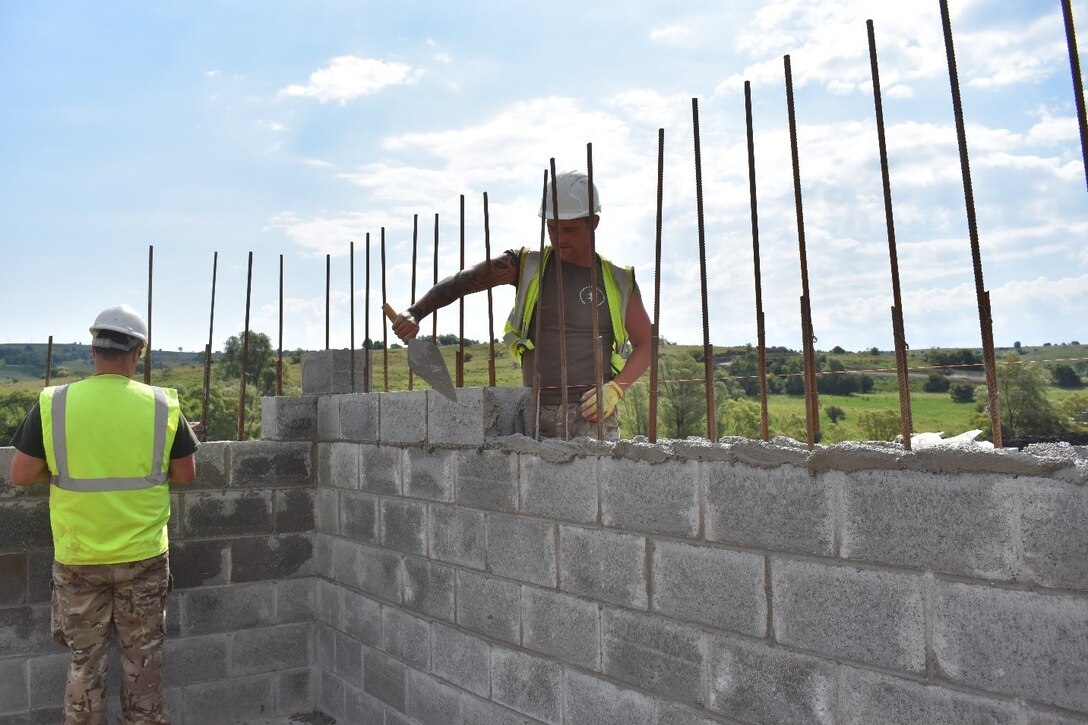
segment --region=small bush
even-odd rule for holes
[[[957,403],[972,403],[975,399],[975,387],[969,383],[958,383],[951,386],[950,395],[953,401]]]

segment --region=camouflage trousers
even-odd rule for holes
[[[539,412],[539,438],[563,438],[563,405],[541,405]],[[566,407],[567,438],[584,437],[597,438],[597,423],[588,421],[582,416],[579,403],[571,403]],[[602,420],[603,440],[620,440],[618,409]],[[535,426],[530,422],[530,436],[537,433]]]
[[[165,636],[165,603],[171,587],[168,553],[141,561],[108,565],[67,565],[53,561],[52,624],[53,639],[69,649],[71,654],[64,701],[65,725],[103,725],[107,722],[106,681],[107,656],[113,630],[122,667],[121,709],[124,723],[169,723],[162,701],[162,653]]]

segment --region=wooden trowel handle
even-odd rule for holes
[[[392,322],[396,320],[397,314],[390,304],[384,302],[383,306],[383,310],[387,318]]]

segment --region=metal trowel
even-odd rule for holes
[[[456,401],[456,393],[446,363],[435,343],[416,338],[407,341],[408,360],[411,370],[418,375],[434,389],[452,401]],[[389,321],[394,321],[398,315],[387,302],[382,308]]]

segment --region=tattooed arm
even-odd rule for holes
[[[519,260],[518,251],[506,251],[501,257],[486,261],[441,280],[408,309],[398,315],[392,326],[393,332],[404,342],[418,335],[420,321],[429,314],[440,308],[448,305],[466,295],[505,284],[517,284]]]

